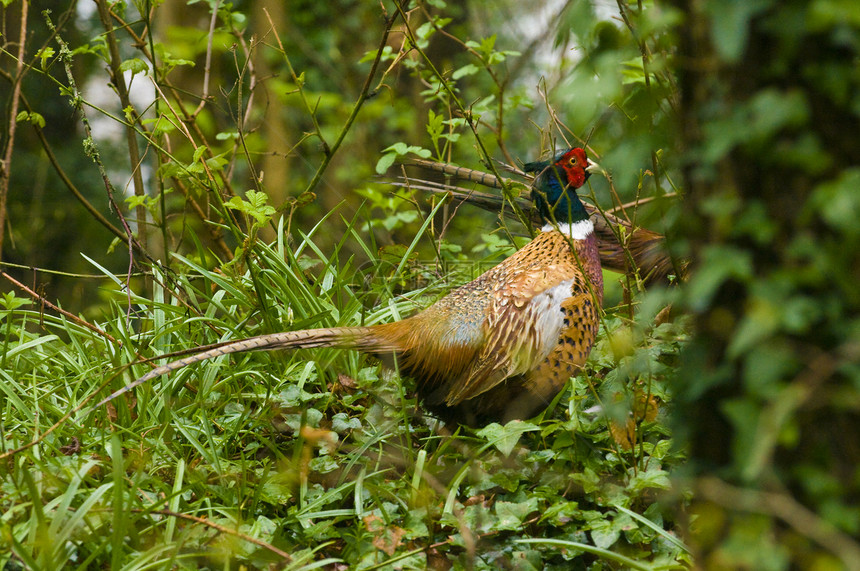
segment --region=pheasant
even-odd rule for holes
[[[290,348],[335,347],[358,350],[379,357],[383,362],[415,380],[418,394],[427,409],[442,419],[468,425],[528,418],[546,407],[587,358],[598,330],[603,291],[603,281],[593,223],[575,191],[586,182],[594,165],[580,147],[559,152],[552,161],[528,163],[524,170],[537,174],[531,197],[543,224],[540,233],[523,248],[470,283],[457,288],[431,306],[413,316],[397,322],[357,327],[340,327],[283,332],[231,342],[160,366],[105,399],[101,404],[149,380],[191,364],[229,353]]]

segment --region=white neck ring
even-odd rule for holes
[[[590,219],[586,219],[577,222],[569,223],[561,223],[557,224],[549,223],[545,224],[541,229],[542,232],[558,231],[567,236],[573,240],[584,240],[594,232],[594,226]]]

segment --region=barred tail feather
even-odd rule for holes
[[[228,354],[252,351],[264,351],[293,348],[336,347],[373,352],[393,351],[397,348],[373,333],[376,327],[349,327],[301,330],[264,335],[226,343],[155,368],[136,380],[111,394],[96,405],[98,407],[132,390],[138,386],[161,375],[167,374],[192,364]]]

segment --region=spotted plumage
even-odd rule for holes
[[[430,410],[446,420],[470,424],[526,418],[545,408],[584,363],[590,351],[598,329],[603,287],[596,237],[587,213],[575,192],[589,177],[589,163],[583,150],[576,148],[558,154],[552,162],[530,163],[525,169],[537,173],[532,199],[545,225],[537,237],[509,258],[471,282],[456,289],[425,310],[399,322],[363,327],[330,328],[278,333],[232,342],[159,367],[105,400],[114,397],[154,377],[203,360],[235,352],[328,346],[360,350],[375,355],[415,380],[419,396]]]

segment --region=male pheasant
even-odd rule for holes
[[[466,285],[459,287],[422,312],[398,322],[370,326],[315,329],[270,334],[236,341],[160,366],[107,398],[103,403],[151,379],[196,362],[235,352],[291,348],[336,347],[359,350],[377,356],[417,382],[417,393],[427,408],[444,420],[473,425],[527,418],[546,407],[588,357],[598,329],[603,282],[593,224],[574,190],[585,184],[593,165],[580,147],[558,153],[551,162],[528,163],[524,170],[537,174],[531,197],[544,224],[538,236],[512,256]]]

